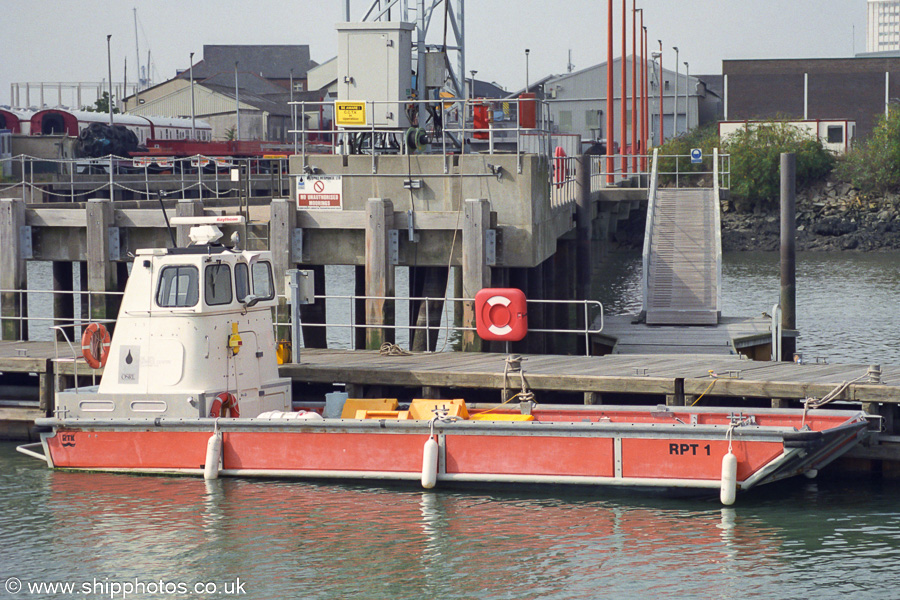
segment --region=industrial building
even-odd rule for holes
[[[872,131],[879,115],[884,115],[890,104],[900,99],[900,56],[886,55],[862,55],[854,58],[816,59],[723,60],[725,120],[781,119],[786,120],[837,120],[856,121],[856,138],[864,138]]]

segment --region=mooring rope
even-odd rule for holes
[[[406,350],[395,344],[388,342],[384,342],[381,346],[379,351],[382,356],[405,356],[413,354]]]

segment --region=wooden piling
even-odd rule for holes
[[[796,223],[795,219],[796,207],[796,155],[792,153],[782,153],[780,167],[781,171],[780,190],[780,232],[781,290],[782,329],[796,330]],[[796,349],[795,337],[782,336],[782,360],[791,360]]]
[[[296,227],[296,207],[290,200],[282,198],[274,198],[270,205],[269,236],[269,246],[272,256],[274,272],[278,274],[286,274],[288,270],[296,268],[296,264],[303,258],[295,255],[293,238]],[[278,322],[287,323],[291,321],[290,308],[287,302],[284,276],[275,276],[275,283],[276,291],[279,297],[276,316]],[[276,336],[278,340],[291,340],[289,327],[277,327]],[[292,349],[292,357],[297,356],[298,349]]]
[[[483,199],[466,199],[464,209],[462,261],[463,298],[472,298],[482,289],[491,285],[491,269],[487,266],[486,251],[486,233],[490,223],[490,206],[488,201]],[[474,331],[464,331],[462,337],[462,350],[467,351],[483,351],[483,342]],[[463,327],[476,327],[474,301],[465,301],[463,305]]]
[[[0,318],[2,318],[2,340],[28,340],[28,330],[26,322],[18,320],[27,318],[27,305],[23,295],[13,290],[25,290],[27,286],[26,268],[21,239],[25,222],[25,202],[21,199],[0,199],[0,263],[0,289],[8,291],[0,292]]]
[[[416,329],[410,331],[410,350],[415,351],[434,351],[436,348],[444,302],[439,299],[444,297],[446,293],[448,277],[448,269],[444,267],[410,267],[410,297],[420,297],[439,298],[428,302],[422,301],[410,301],[410,322],[419,327],[429,326],[430,330]]]
[[[110,229],[114,224],[114,209],[110,199],[90,199],[86,206],[87,216],[86,241],[87,253],[87,288],[90,292],[90,320],[114,319],[117,315],[117,303],[108,295],[99,292],[117,291],[117,272],[110,256]]]
[[[576,237],[576,267],[574,275],[576,284],[576,299],[585,299],[591,296],[591,278],[593,249],[592,244],[592,237],[593,205],[591,201],[590,176],[590,156],[580,155],[574,160]]]
[[[376,297],[366,301],[366,322],[370,325],[395,325],[394,302],[382,298],[395,295],[394,268],[390,255],[390,230],[393,224],[393,205],[391,201],[378,198],[369,198],[366,205],[366,230],[365,237],[366,251],[365,255],[366,267],[366,295]],[[379,349],[384,342],[395,342],[394,329],[384,328],[372,328],[367,330],[366,345],[367,349]]]

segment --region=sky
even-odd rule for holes
[[[128,79],[134,81],[136,60],[134,8],[137,12],[138,47],[143,64],[150,50],[154,82],[162,82],[188,66],[191,51],[199,61],[204,44],[309,44],[312,59],[322,62],[336,55],[337,36],[334,25],[343,19],[344,0],[132,0],[3,0],[0,34],[0,104],[9,104],[11,82],[97,82],[107,79],[107,35],[111,33],[110,50],[114,81],[121,81],[127,59]],[[865,50],[866,0],[628,0],[629,55],[632,1],[643,11],[652,50],[657,50],[662,39],[664,67],[675,69],[674,45],[679,48],[679,70],[687,60],[692,75],[721,73],[724,59],[847,57]],[[478,70],[478,80],[493,81],[510,90],[525,86],[525,49],[529,48],[528,67],[530,81],[565,72],[570,49],[575,70],[606,61],[606,2],[594,0],[469,0],[465,5],[466,70]],[[614,0],[614,56],[621,55],[622,0]],[[351,0],[351,20],[359,20],[372,1]],[[441,37],[443,10],[436,11],[429,43]]]

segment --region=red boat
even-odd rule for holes
[[[44,460],[53,468],[141,473],[284,478],[413,480],[428,488],[452,484],[556,484],[719,490],[723,503],[734,503],[735,492],[800,474],[813,475],[868,435],[869,419],[860,411],[534,405],[479,405],[457,400],[412,400],[407,407],[391,399],[348,399],[321,412],[292,410],[290,380],[278,376],[271,309],[276,303],[271,254],[204,244],[221,236],[216,224],[235,225],[241,217],[191,218],[196,245],[186,248],[143,250],[137,253],[111,341],[99,327],[89,327],[82,341],[86,361],[106,365],[99,386],[57,391],[56,416],[36,421],[47,430],[40,443],[20,447],[20,451]]]

